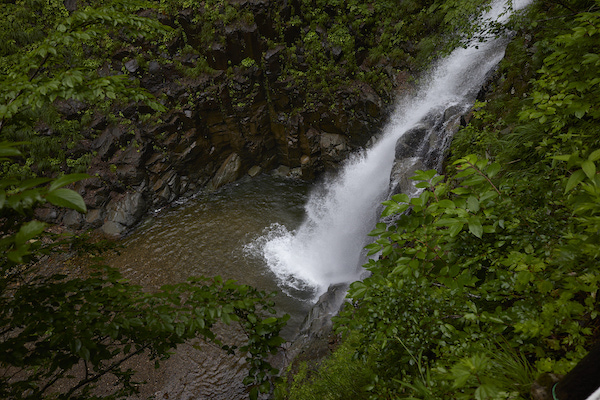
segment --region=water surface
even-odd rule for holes
[[[254,242],[273,224],[279,224],[293,231],[304,219],[304,206],[309,188],[308,183],[264,175],[254,178],[247,177],[214,193],[203,193],[177,206],[161,211],[150,217],[130,236],[123,241],[124,247],[119,255],[108,261],[134,283],[140,284],[149,289],[155,289],[165,284],[181,282],[192,276],[220,276],[269,291],[276,291],[278,287],[276,278],[266,265],[262,256],[252,251]],[[156,398],[183,399],[238,399],[246,396],[242,381],[246,373],[244,362],[240,358],[228,357],[218,349],[204,344],[199,350],[185,344],[157,373],[141,366],[143,378],[150,383],[144,389],[143,396],[156,395]],[[277,309],[281,314],[288,313],[291,317],[283,333],[284,337],[290,340],[311,306],[312,295],[299,293],[294,298],[280,292],[275,299]]]

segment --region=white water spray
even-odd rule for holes
[[[432,113],[442,113],[450,107],[458,108],[464,112],[470,107],[487,74],[497,65],[504,55],[505,40],[495,39],[464,49],[459,49],[443,60],[433,73],[428,83],[418,95],[399,104],[381,139],[371,148],[347,161],[337,177],[314,190],[306,206],[306,220],[296,231],[290,231],[278,224],[271,226],[268,231],[257,243],[268,266],[277,277],[283,290],[289,294],[312,292],[315,297],[325,292],[330,285],[349,282],[359,279],[362,271],[361,265],[364,261],[362,252],[367,234],[373,227],[377,217],[375,210],[388,194],[390,175],[395,155],[395,145],[400,137]],[[496,1],[484,18],[504,22],[507,18],[504,1]],[[531,0],[513,1],[514,10],[525,7]]]

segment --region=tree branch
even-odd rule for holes
[[[88,377],[82,380],[76,385],[70,389],[66,396],[69,398],[74,392],[82,387],[91,383],[99,379],[106,374],[112,371],[121,366],[124,362],[128,360],[134,356],[142,353],[142,352],[150,347],[150,344],[146,344],[134,352],[131,353],[126,356],[103,370],[99,371],[97,374]]]

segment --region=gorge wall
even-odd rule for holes
[[[179,28],[173,38],[159,50],[154,44],[143,43],[137,47],[117,49],[102,67],[101,74],[126,73],[163,103],[168,111],[157,117],[149,107],[138,104],[125,104],[107,114],[96,112],[83,133],[84,139],[68,152],[75,155],[89,152],[93,155],[88,172],[92,178],[79,182],[75,188],[85,199],[89,211],[86,216],[73,211],[60,212],[49,208],[39,212],[38,218],[62,221],[70,229],[100,228],[107,235],[120,236],[138,222],[144,214],[202,189],[213,190],[246,174],[254,175],[275,170],[280,174],[306,179],[312,179],[345,159],[348,153],[364,145],[382,126],[396,90],[406,86],[407,73],[399,73],[399,66],[385,58],[375,67],[387,72],[391,90],[378,90],[359,76],[332,87],[331,92],[321,99],[301,76],[281,73],[287,66],[291,46],[297,66],[308,70],[310,61],[302,58],[306,51],[301,45],[301,27],[290,25],[279,33],[274,30],[275,18],[293,18],[294,7],[287,4],[275,6],[266,0],[240,2],[242,8],[253,16],[250,22],[237,20],[217,25],[218,36],[210,47],[202,37],[202,27],[194,22],[190,9],[179,10],[171,16],[148,10],[146,17],[158,18],[166,25]],[[86,108],[82,103],[70,102],[58,106],[65,119],[76,119]],[[362,51],[349,54],[359,72],[375,68]],[[342,49],[333,47],[324,39],[320,44],[323,51],[343,65]],[[285,43],[273,46],[273,40],[282,34]],[[189,73],[200,64],[206,67],[204,72]],[[152,50],[140,55],[140,47]],[[154,59],[149,55],[158,53],[161,59]]]

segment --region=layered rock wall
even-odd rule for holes
[[[280,166],[286,166],[283,171],[298,178],[311,179],[345,159],[349,152],[364,145],[384,122],[389,95],[379,94],[367,83],[356,81],[336,89],[334,105],[316,101],[307,106],[305,82],[281,77],[285,54],[283,45],[268,49],[267,41],[274,34],[267,1],[250,1],[255,21],[250,24],[237,22],[224,27],[224,39],[203,50],[210,71],[192,77],[176,66],[193,67],[199,60],[198,56],[183,53],[180,38],[175,37],[162,60],[140,60],[131,49],[120,49],[105,67],[107,73],[124,69],[137,78],[142,86],[162,101],[168,111],[157,118],[147,106],[130,104],[112,112],[119,118],[97,115],[85,133],[86,137],[73,152],[92,151],[93,157],[89,171],[93,177],[79,183],[76,188],[84,197],[89,210],[87,215],[68,213],[57,217],[72,229],[99,228],[108,235],[120,235],[136,224],[145,213],[203,189],[214,190],[248,173],[268,172]],[[200,43],[201,27],[193,24],[191,16],[184,10],[164,23],[183,27],[188,44]],[[67,119],[76,110],[65,110]]]

